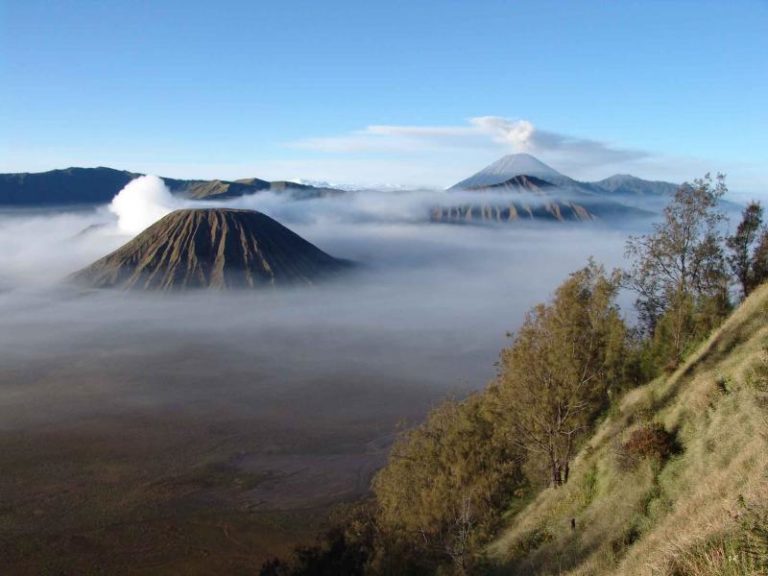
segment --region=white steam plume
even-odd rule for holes
[[[172,194],[161,178],[150,175],[136,178],[126,185],[114,198],[109,206],[109,210],[118,217],[118,226],[121,231],[130,234],[137,234],[167,214],[178,208],[180,203]]]

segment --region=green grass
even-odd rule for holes
[[[763,549],[768,557],[768,389],[768,286],[758,290],[675,372],[629,392],[611,412],[575,460],[571,480],[564,488],[548,488],[513,518],[487,551],[501,574],[570,575],[684,576],[768,574],[768,566],[761,564]],[[622,455],[622,446],[634,429],[654,422],[674,436],[679,451],[666,459],[642,458],[628,466]],[[576,530],[571,529],[571,519],[576,520]],[[745,522],[747,512],[754,519]]]

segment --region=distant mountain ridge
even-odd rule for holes
[[[71,280],[79,284],[96,288],[159,290],[251,288],[293,284],[311,284],[323,278],[349,268],[351,263],[334,258],[271,218],[257,211],[228,209],[184,209],[168,214],[120,248],[73,275]]]
[[[495,198],[488,200],[478,195],[478,200],[436,207],[432,210],[432,220],[443,222],[510,222],[522,219],[539,219],[561,221],[581,221],[597,219],[608,220],[634,216],[651,215],[637,200],[630,202],[626,201],[629,197],[646,196],[658,197],[674,192],[678,185],[666,182],[653,182],[627,175],[616,175],[598,182],[580,182],[563,174],[531,155],[522,153],[505,156],[476,173],[449,188],[447,192],[500,193],[509,193],[509,199]]]
[[[661,181],[650,181],[626,174],[617,174],[599,181],[591,182],[578,181],[563,174],[528,153],[506,155],[468,178],[450,187],[449,190],[480,190],[496,186],[513,178],[523,176],[534,177],[559,187],[580,189],[581,191],[602,194],[606,193],[625,194],[660,195],[674,192],[680,184]]]
[[[662,181],[652,181],[646,180],[627,174],[617,174],[602,180],[590,183],[592,185],[613,194],[622,195],[654,196],[671,195],[678,189],[679,185],[673,183]]]
[[[512,191],[527,191],[536,194],[544,194],[549,189],[558,187],[554,183],[542,179],[542,178],[530,175],[517,175],[513,177],[494,184],[482,185],[475,186],[463,189],[467,190]]]
[[[575,203],[554,201],[550,201],[537,204],[522,202],[475,204],[465,204],[450,206],[433,207],[430,219],[433,222],[460,223],[506,223],[521,220],[552,220],[561,222],[570,221],[587,221],[592,220],[596,217],[586,208]]]
[[[521,153],[517,154],[506,155],[468,178],[452,186],[449,190],[476,190],[500,184],[515,177],[522,176],[533,177],[551,184],[560,186],[571,185],[574,181],[529,154]]]
[[[38,173],[14,173],[0,174],[0,205],[29,206],[95,204],[108,203],[126,184],[143,174],[103,167],[93,168],[78,168],[74,167]],[[214,180],[188,180],[162,177],[173,194],[200,200],[233,198],[265,191],[290,194],[299,199],[343,194],[341,190],[317,187],[285,181],[268,181],[256,178],[243,179],[234,181]]]
[[[586,207],[571,201],[553,197],[552,192],[558,191],[558,186],[539,177],[528,175],[516,175],[506,180],[486,185],[477,182],[494,181],[498,178],[485,178],[469,179],[460,184],[466,186],[468,181],[473,188],[459,188],[463,190],[505,194],[510,192],[508,200],[501,201],[497,198],[492,201],[481,201],[434,207],[430,216],[433,222],[460,222],[465,223],[486,222],[505,223],[522,219],[568,221],[586,221],[596,218]]]
[[[596,182],[582,182],[565,175],[529,154],[512,154],[503,157],[466,179],[449,188],[444,200],[424,214],[424,218],[434,222],[453,223],[509,223],[521,220],[578,221],[601,220],[605,222],[635,217],[648,217],[658,212],[668,196],[678,187],[674,183],[644,180],[630,175],[618,174]],[[0,174],[0,205],[22,207],[107,204],[128,183],[142,174],[104,167],[94,168],[71,168],[40,173]],[[268,191],[297,200],[320,198],[355,193],[330,187],[286,181],[269,181],[257,178],[233,180],[187,180],[164,177],[163,181],[174,195],[195,200],[226,200]],[[477,194],[476,199],[467,197],[466,193]]]

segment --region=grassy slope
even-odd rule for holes
[[[602,424],[578,456],[570,482],[561,489],[547,489],[514,519],[488,550],[503,574],[636,575],[767,574],[756,566],[755,555],[768,555],[765,533],[755,538],[755,532],[743,529],[746,522],[754,522],[755,512],[746,509],[768,510],[768,396],[765,382],[768,366],[765,349],[768,342],[768,284],[754,293],[704,345],[676,372],[628,393]],[[633,429],[652,420],[676,435],[680,451],[664,463],[651,459],[640,460],[633,469],[619,464],[618,449]],[[754,554],[743,554],[738,547],[746,537]],[[571,518],[576,520],[576,530],[571,530]]]

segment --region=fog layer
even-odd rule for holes
[[[296,201],[282,195],[262,194],[225,203],[195,202],[172,197],[157,179],[146,178],[130,183],[109,206],[69,211],[7,211],[0,213],[0,384],[0,490],[7,505],[0,512],[0,559],[19,572],[38,573],[55,565],[78,573],[87,571],[94,557],[112,574],[124,567],[151,572],[159,565],[184,565],[192,549],[214,551],[202,561],[215,566],[232,557],[251,567],[277,553],[286,553],[299,539],[311,539],[310,512],[365,493],[374,470],[381,466],[398,425],[419,422],[429,408],[448,396],[461,396],[484,385],[493,375],[498,352],[530,306],[547,298],[564,277],[594,256],[609,266],[621,263],[625,233],[592,224],[518,223],[504,226],[478,227],[429,223],[424,216],[446,193],[366,191],[338,197]],[[85,290],[66,283],[67,276],[122,245],[138,231],[174,208],[223,205],[261,209],[332,255],[358,262],[355,272],[313,287],[239,292],[207,291],[167,294]],[[238,526],[234,542],[221,526]]]
[[[442,193],[426,192],[361,192],[347,196],[300,201],[273,194],[260,194],[224,203],[196,202],[171,197],[158,178],[144,176],[128,185],[108,207],[68,212],[5,212],[0,215],[0,241],[7,249],[0,254],[0,358],[7,371],[0,390],[0,409],[4,424],[51,416],[26,399],[35,395],[35,385],[8,378],[8,368],[20,375],[44,364],[61,371],[63,359],[81,358],[82,366],[100,366],[100,358],[124,357],[126,372],[133,361],[137,368],[130,379],[105,379],[96,390],[74,390],[69,386],[46,383],[45,393],[60,398],[49,411],[98,410],[101,400],[111,406],[199,401],[210,394],[226,405],[227,394],[220,384],[193,381],[177,390],[157,385],[142,357],[158,358],[155,369],[167,374],[175,365],[161,361],[164,351],[202,348],[232,356],[243,371],[252,366],[260,381],[283,387],[313,379],[342,379],[351,386],[370,378],[449,391],[480,387],[493,373],[493,363],[507,331],[514,330],[530,306],[548,297],[557,283],[593,256],[610,266],[620,264],[625,233],[594,225],[569,225],[542,222],[483,227],[432,224],[417,217]],[[61,282],[69,274],[113,250],[162,215],[180,207],[222,205],[262,209],[332,255],[359,262],[357,273],[313,288],[244,293],[192,293],[171,295],[82,292]],[[183,360],[177,367],[186,372]]]

